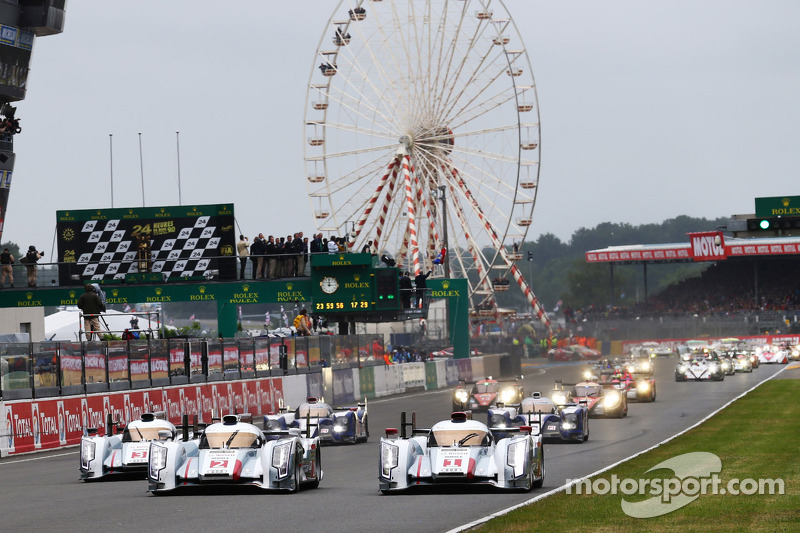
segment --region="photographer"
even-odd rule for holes
[[[28,287],[36,287],[37,279],[37,271],[38,267],[37,262],[44,254],[36,250],[36,246],[30,245],[27,254],[20,261],[25,264],[27,271]]]
[[[99,295],[92,284],[85,284],[85,291],[78,300],[77,306],[82,311],[84,320],[84,332],[88,341],[92,340],[92,332],[98,332],[94,334],[100,339],[100,313],[104,312],[106,309]]]
[[[2,265],[2,272],[0,275],[0,289],[5,285],[6,276],[8,276],[10,285],[13,288],[13,265],[15,261],[14,256],[10,252],[8,248],[4,248],[3,252],[0,255],[0,265]]]

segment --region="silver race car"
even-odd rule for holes
[[[315,437],[302,437],[299,429],[294,428],[284,431],[263,431],[254,425],[241,421],[239,415],[225,415],[222,421],[208,425],[197,438],[184,442],[153,442],[150,447],[148,470],[149,490],[155,494],[189,486],[226,485],[250,485],[261,489],[291,492],[299,491],[301,484],[315,489],[323,477],[321,466],[319,439]]]
[[[86,481],[98,479],[111,474],[138,472],[144,477],[146,473],[150,446],[152,441],[170,441],[178,438],[176,427],[165,419],[159,417],[164,413],[144,413],[139,420],[134,420],[124,427],[112,421],[110,416],[106,423],[106,435],[97,435],[96,429],[87,429],[87,434],[81,438],[80,451],[80,470],[81,478]]]
[[[301,433],[319,437],[322,444],[331,444],[367,442],[369,437],[368,418],[366,397],[363,402],[351,407],[333,407],[326,403],[321,398],[309,397],[306,402],[300,404],[298,408],[293,411],[281,406],[278,413],[264,416],[263,427],[270,430],[286,430],[292,428],[299,428]]]
[[[407,424],[403,412],[399,436],[397,428],[386,428],[386,437],[381,439],[379,463],[379,489],[385,494],[415,486],[465,484],[483,484],[505,489],[526,491],[543,485],[545,474],[544,454],[541,437],[532,435],[530,426],[498,429],[505,437],[496,437],[496,431],[478,421],[469,419],[466,412],[454,412],[450,419],[436,423],[429,429],[416,428],[413,413],[411,423]],[[407,426],[411,426],[411,436],[406,436]]]

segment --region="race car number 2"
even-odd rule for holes
[[[232,474],[236,461],[236,451],[224,452],[217,451],[208,454],[206,461],[204,470],[205,474],[218,475]]]

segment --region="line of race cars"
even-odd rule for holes
[[[427,428],[417,428],[415,413],[409,422],[403,412],[399,428],[386,428],[386,436],[380,439],[378,487],[385,494],[425,485],[479,484],[503,489],[524,491],[543,486],[545,475],[544,443],[585,442],[590,438],[590,418],[626,418],[629,402],[656,402],[655,357],[671,354],[652,349],[635,351],[627,360],[598,360],[582,369],[580,379],[574,383],[557,382],[549,393],[536,392],[526,397],[521,381],[487,379],[461,384],[452,392],[452,416]],[[268,491],[296,492],[302,487],[317,488],[323,478],[320,447],[324,444],[352,444],[369,441],[367,401],[346,407],[334,407],[317,398],[309,398],[293,410],[281,406],[278,412],[263,416],[263,429],[253,424],[250,415],[227,415],[208,424],[189,424],[186,416],[179,428],[155,413],[146,413],[125,426],[108,419],[104,436],[88,428],[80,446],[80,478],[91,482],[119,472],[147,476],[150,493],[159,494],[189,487],[247,485]],[[800,352],[793,353],[791,347],[762,347],[748,351],[739,346],[696,347],[681,354],[674,379],[719,380],[736,372],[751,372],[760,364],[800,358]]]
[[[689,341],[689,347],[685,352],[681,353],[680,360],[675,369],[675,381],[723,381],[725,377],[739,373],[750,373],[761,364],[787,364],[790,360],[800,360],[800,347],[787,344],[777,345],[749,346],[747,343],[731,337],[710,345],[702,341]]]
[[[226,415],[207,425],[195,423],[190,427],[186,416],[180,431],[160,413],[148,413],[124,426],[108,418],[105,435],[98,435],[96,430],[88,428],[80,444],[80,470],[82,479],[89,481],[120,473],[147,474],[150,492],[158,494],[181,488],[214,485],[251,485],[262,489],[295,492],[302,486],[316,489],[323,477],[320,446],[326,444],[366,442],[369,438],[367,406],[366,401],[355,406],[334,408],[320,399],[310,397],[294,411],[282,407],[278,413],[264,416],[264,430],[253,424],[251,415]]]

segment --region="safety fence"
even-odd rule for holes
[[[140,417],[142,413],[161,411],[172,423],[179,424],[183,415],[196,416],[202,421],[211,421],[212,414],[247,413],[258,415],[276,412],[280,404],[294,409],[309,396],[320,397],[334,405],[345,405],[369,399],[419,390],[450,387],[462,380],[475,380],[490,376],[517,376],[520,368],[519,356],[501,354],[462,359],[438,359],[434,361],[387,365],[326,367],[318,365],[305,372],[232,381],[158,386],[140,390],[107,391],[46,398],[34,398],[0,401],[0,456],[12,455],[76,445],[87,428],[95,428],[102,434],[110,414],[112,420],[125,424]]]
[[[381,335],[348,335],[271,338],[267,337],[224,339],[147,339],[116,341],[50,342],[0,344],[0,393],[3,399],[37,398],[197,383],[267,377],[310,372],[316,368],[329,367],[345,368],[384,363],[384,341]]]

